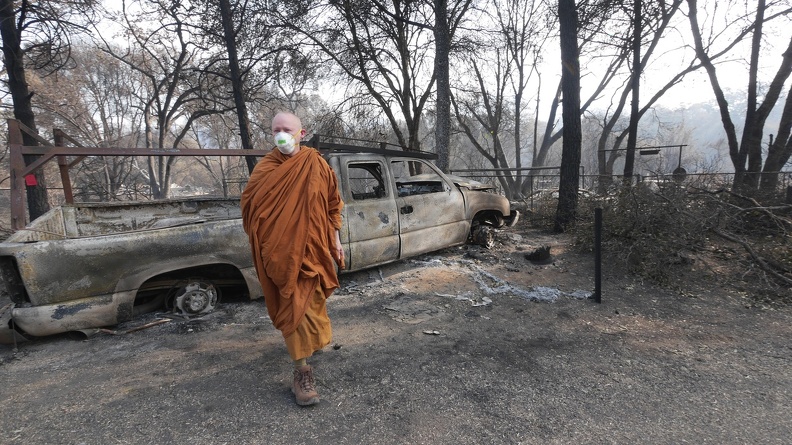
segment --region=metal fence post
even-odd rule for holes
[[[594,239],[595,261],[595,288],[593,298],[596,303],[601,303],[601,242],[602,220],[602,208],[597,207],[595,210]]]

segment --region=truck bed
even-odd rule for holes
[[[108,203],[86,203],[66,204],[51,210],[25,228],[14,233],[5,241],[19,243],[100,236],[155,229],[219,220],[241,218],[241,211],[238,198],[186,198],[161,201],[120,202]]]

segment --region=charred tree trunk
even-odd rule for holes
[[[641,69],[641,54],[640,56],[642,27],[641,26],[641,0],[634,0],[633,35],[632,47],[633,57],[633,63],[631,81],[632,98],[628,140],[625,159],[624,174],[623,180],[625,184],[631,184],[634,173],[634,163],[637,140],[638,125],[640,117],[639,110],[639,104],[640,96],[639,92]]]
[[[560,173],[559,200],[555,220],[555,231],[560,232],[565,231],[574,221],[576,213],[579,172],[581,153],[582,134],[580,118],[580,76],[578,55],[577,30],[578,20],[574,0],[558,0],[562,73],[562,88],[563,100],[562,109],[563,131],[562,159]]]
[[[792,154],[792,138],[789,137],[792,132],[792,91],[788,92],[784,108],[779,125],[779,129],[774,142],[770,144],[767,157],[763,168],[763,172],[760,185],[760,190],[764,192],[770,192],[775,190],[778,184],[778,174],[790,158]]]
[[[239,65],[236,41],[236,33],[233,26],[231,6],[228,0],[219,0],[220,11],[225,43],[228,52],[230,73],[234,100],[238,118],[242,148],[245,149],[253,149],[244,92],[242,77]],[[249,173],[252,172],[257,162],[255,156],[246,156],[245,158]]]
[[[435,149],[438,156],[437,165],[442,171],[447,172],[450,166],[450,92],[449,67],[450,37],[447,0],[435,0],[435,25],[433,30],[435,39],[435,69],[437,93],[435,139]]]
[[[19,30],[17,26],[14,2],[10,0],[0,0],[0,36],[2,36],[4,61],[8,79],[8,87],[12,97],[15,118],[32,130],[36,131],[35,119],[32,107],[32,95],[26,82]],[[40,168],[32,177],[26,180],[27,202],[30,221],[34,220],[49,210],[45,180],[43,172]],[[28,146],[39,145],[34,138],[23,132],[23,145]],[[37,156],[27,155],[23,158],[28,165],[35,161]]]
[[[752,39],[749,69],[749,75],[745,122],[744,128],[740,145],[740,152],[743,159],[747,160],[747,168],[742,180],[742,184],[739,188],[746,190],[754,190],[758,187],[761,168],[761,143],[763,135],[763,120],[757,109],[757,88],[759,53],[761,43],[765,4],[765,0],[758,0],[755,26]]]

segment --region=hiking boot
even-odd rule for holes
[[[319,395],[315,387],[315,383],[311,365],[306,365],[294,369],[294,378],[292,386],[292,391],[295,395],[297,405],[304,406],[313,405],[319,403]]]

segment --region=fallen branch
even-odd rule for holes
[[[751,257],[754,262],[759,266],[761,270],[768,273],[774,277],[792,287],[792,279],[778,272],[765,261],[762,256],[759,255],[751,245],[738,237],[727,233],[717,228],[713,227],[711,231],[722,238],[736,243],[741,245]]]
[[[106,329],[99,329],[99,333],[100,332],[113,335],[121,335],[130,333],[138,331],[172,321],[169,319],[160,319],[134,328],[121,331]]]
[[[792,209],[792,205],[766,206],[761,204],[754,198],[742,195],[731,190],[726,190],[722,189],[714,192],[708,192],[711,194],[715,194],[724,193],[751,203],[753,207],[742,207],[729,204],[736,209],[738,214],[750,212],[759,212],[765,215],[773,221],[781,228],[792,226],[792,221],[773,212],[774,211],[787,211]]]

